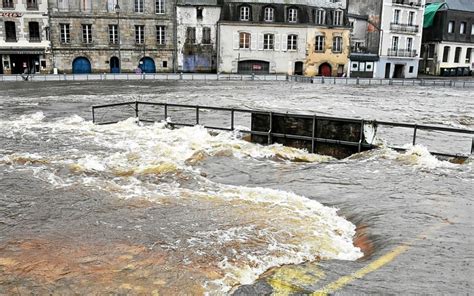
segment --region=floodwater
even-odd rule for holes
[[[91,123],[90,105],[136,100],[256,109],[438,125],[469,129],[474,127],[474,96],[472,90],[446,88],[312,85],[282,82],[97,82],[7,83],[0,85],[0,279],[0,294],[118,294],[209,295],[306,294],[329,287],[338,294],[470,294],[473,290],[473,164],[471,158],[461,164],[435,159],[427,149],[469,154],[471,137],[429,133],[420,136],[420,144],[410,148],[410,131],[391,129],[380,132],[379,141],[404,145],[409,149],[405,154],[382,148],[339,160],[277,145],[261,146],[246,142],[238,132],[209,133],[200,126],[168,130],[164,123],[137,125],[128,107],[99,115],[102,120],[122,113],[123,120],[117,124],[100,126]],[[367,272],[357,272],[400,246],[404,247],[402,254]],[[229,121],[225,114],[210,111],[201,118],[213,123]],[[171,119],[186,118],[186,113],[170,113]],[[342,277],[355,274],[350,280],[330,286]],[[245,128],[249,118],[241,118],[238,124]]]

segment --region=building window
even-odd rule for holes
[[[186,35],[186,39],[185,43],[190,44],[195,44],[196,42],[196,28],[194,27],[187,27]]]
[[[162,66],[163,68],[167,68],[168,66],[168,65],[167,61],[162,61]]]
[[[454,63],[459,63],[460,59],[460,57],[462,49],[461,47],[456,47],[455,52]]]
[[[287,49],[290,50],[297,50],[297,40],[298,36],[294,34],[289,34],[287,38]]]
[[[393,23],[398,24],[400,23],[400,15],[401,11],[399,9],[395,9],[394,12],[393,19]]]
[[[266,50],[273,50],[274,48],[274,34],[264,34],[264,39],[263,49]]]
[[[471,62],[472,48],[467,48],[466,52],[465,63],[468,64]]]
[[[406,49],[409,53],[410,52],[413,50],[413,38],[409,37],[408,37],[406,41]]]
[[[211,44],[211,29],[208,27],[203,27],[202,30],[202,44]]]
[[[37,22],[29,22],[29,41],[32,42],[40,42],[41,40],[40,36],[39,23]]]
[[[143,13],[144,11],[144,0],[135,0],[134,9],[135,12]]]
[[[316,12],[315,20],[316,24],[320,25],[324,25],[325,23],[325,10],[323,9],[318,9]]]
[[[410,10],[408,17],[408,25],[409,25],[413,26],[414,24],[415,12],[411,11]]]
[[[242,32],[240,33],[239,34],[239,48],[242,49],[249,49],[250,47],[251,38],[251,34],[250,33]]]
[[[443,58],[442,62],[448,62],[449,54],[450,50],[450,46],[445,46],[443,52]]]
[[[63,43],[70,43],[70,25],[68,24],[60,24],[60,42]]]
[[[409,73],[413,73],[414,71],[414,66],[410,66],[409,69]]]
[[[92,9],[92,5],[91,0],[81,0],[81,7],[83,11],[91,11]]]
[[[89,44],[92,43],[92,25],[90,24],[83,24],[82,27],[82,39],[83,43]]]
[[[323,36],[316,36],[315,41],[315,51],[319,52],[323,52],[325,47],[325,37]]]
[[[155,10],[156,14],[164,14],[165,12],[165,0],[156,0],[155,3]]]
[[[453,21],[449,21],[448,26],[448,33],[453,33],[454,31],[455,22]]]
[[[467,26],[466,22],[461,22],[460,25],[460,34],[466,34],[466,24]]]
[[[273,22],[274,20],[274,8],[270,7],[266,7],[264,10],[264,21],[269,22]]]
[[[14,8],[14,5],[13,0],[4,0],[2,1],[3,5],[3,8]]]
[[[160,45],[164,45],[166,44],[165,33],[166,33],[165,26],[156,26],[156,34],[157,44]]]
[[[58,0],[58,9],[61,11],[65,11],[69,10],[69,0]]]
[[[397,51],[398,49],[399,41],[399,37],[397,36],[393,36],[392,39],[392,43],[391,48],[393,51]]]
[[[337,10],[335,11],[334,12],[334,17],[333,24],[336,26],[342,26],[343,24],[343,12],[341,10]]]
[[[474,24],[472,24],[471,27],[471,35],[474,35]]]
[[[15,22],[7,21],[5,23],[5,29],[6,37],[5,41],[8,42],[15,42],[17,41],[16,34],[16,27]]]
[[[342,52],[342,37],[338,36],[337,36],[333,38],[333,46],[332,51],[336,53],[338,53]]]
[[[201,20],[203,17],[203,8],[201,7],[197,7],[196,10],[196,15],[197,19]]]
[[[112,24],[113,25],[109,25],[109,43],[112,44],[118,44],[118,25]]]
[[[144,30],[145,26],[143,25],[135,25],[135,40],[136,44],[140,44],[138,45],[144,44]]]
[[[50,27],[45,27],[45,32],[46,40],[48,41],[52,40],[50,39],[51,35],[50,37],[51,34]]]
[[[240,9],[240,20],[243,21],[249,21],[250,17],[250,7],[246,6],[242,6]]]
[[[28,0],[26,1],[27,7],[27,9],[31,9],[36,10],[38,9],[38,5],[37,0]]]
[[[288,11],[288,22],[292,23],[296,23],[297,21],[297,9],[295,8],[290,8]]]

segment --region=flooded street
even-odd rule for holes
[[[0,87],[0,281],[0,294],[83,294],[228,295],[248,295],[263,294],[290,295],[335,293],[342,295],[366,294],[469,294],[473,291],[474,179],[472,157],[461,165],[437,159],[427,151],[470,153],[471,137],[428,133],[420,135],[422,145],[411,147],[410,133],[396,129],[380,131],[380,141],[394,141],[409,148],[405,154],[386,148],[369,151],[340,160],[278,145],[262,146],[246,142],[239,133],[222,132],[210,134],[201,126],[167,129],[164,123],[137,125],[133,118],[133,110],[122,109],[113,114],[102,113],[101,119],[121,114],[121,123],[101,126],[92,124],[90,110],[92,105],[136,100],[253,109],[438,125],[468,129],[474,129],[474,96],[472,89],[452,88],[318,85],[283,82],[124,82],[103,81],[97,82],[3,83]],[[222,115],[209,113],[219,119],[228,120]]]

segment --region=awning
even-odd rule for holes
[[[33,48],[29,49],[25,48],[15,48],[1,49],[0,47],[0,54],[27,54],[38,55],[46,53],[44,48]]]
[[[436,14],[439,9],[447,3],[444,2],[442,3],[434,3],[428,4],[425,8],[424,15],[424,19],[423,28],[427,28],[433,25],[433,22]]]

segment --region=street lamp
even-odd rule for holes
[[[119,73],[121,73],[121,42],[120,23],[120,12],[121,10],[117,0],[117,2],[114,9],[117,15],[117,25],[118,49],[119,68]]]

